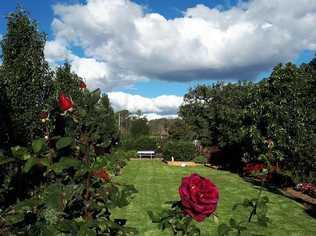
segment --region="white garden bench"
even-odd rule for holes
[[[142,157],[150,157],[151,160],[155,155],[155,151],[150,150],[148,151],[137,151],[137,154],[140,159],[142,159]]]

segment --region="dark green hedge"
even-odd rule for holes
[[[162,151],[163,156],[164,160],[170,161],[173,156],[175,161],[190,161],[194,159],[197,154],[196,149],[193,143],[188,141],[169,141],[163,146]]]

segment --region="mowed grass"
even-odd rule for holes
[[[258,191],[255,186],[245,181],[237,175],[229,172],[211,169],[204,167],[171,167],[159,161],[150,160],[138,161],[129,161],[128,166],[124,168],[122,176],[115,177],[116,181],[134,184],[138,192],[135,197],[127,207],[113,210],[113,217],[126,218],[129,226],[137,227],[139,235],[150,236],[170,235],[169,232],[162,232],[158,230],[157,225],[152,223],[147,215],[147,211],[151,211],[158,212],[162,209],[168,207],[164,202],[179,199],[178,190],[182,177],[190,174],[194,172],[211,179],[218,187],[220,191],[220,201],[216,212],[220,222],[227,222],[232,214],[232,207],[235,203],[240,202],[245,198],[252,198],[257,196]],[[280,195],[265,191],[262,194],[269,197],[270,201],[269,205],[268,216],[272,221],[268,228],[256,228],[257,233],[263,235],[273,235],[280,236],[284,235],[291,236],[311,236],[316,235],[316,220],[305,213],[301,205],[292,200]],[[208,236],[217,235],[217,226],[210,217],[203,222],[197,225],[202,229],[202,235]],[[237,211],[235,215],[240,218],[243,215]]]

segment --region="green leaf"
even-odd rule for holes
[[[159,223],[161,220],[159,216],[155,215],[154,214],[152,211],[147,211],[147,213],[149,216],[149,217],[153,223]]]
[[[45,144],[44,140],[42,139],[36,139],[38,140],[34,140],[32,143],[32,148],[34,153],[38,153],[44,148]]]
[[[18,214],[10,215],[6,215],[5,217],[6,221],[10,224],[15,224],[24,220],[24,213],[16,213]]]
[[[231,227],[236,228],[237,228],[237,223],[235,219],[231,218],[229,221]]]
[[[50,166],[50,162],[48,158],[40,158],[42,159],[38,159],[38,162],[44,166],[49,167]]]
[[[97,234],[93,231],[95,230],[90,229],[88,226],[84,225],[83,224],[80,228],[79,234],[77,235],[82,236],[94,236]]]
[[[3,156],[0,155],[0,166],[8,163],[16,161],[15,160],[15,159]]]
[[[30,171],[33,166],[37,164],[37,159],[33,157],[29,159],[28,159],[25,164],[23,168],[23,172],[27,173],[28,172]]]
[[[230,230],[231,232],[231,229],[228,225],[224,224],[220,224],[217,230],[218,230],[218,234],[221,236],[229,235],[228,234]]]
[[[62,157],[60,161],[56,163],[52,166],[53,171],[57,174],[59,174],[65,169],[67,169],[71,167],[77,168],[80,167],[81,163],[80,161],[71,157]]]
[[[59,150],[66,147],[70,146],[73,142],[73,139],[70,137],[63,137],[59,139],[56,144],[56,148]]]
[[[11,147],[11,151],[12,155],[16,158],[18,158],[22,160],[28,160],[31,156],[28,151],[27,148],[18,146],[14,146],[16,147]]]

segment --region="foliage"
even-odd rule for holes
[[[158,223],[161,230],[170,229],[173,235],[201,235],[200,229],[195,225],[191,223],[193,219],[198,222],[202,222],[208,217],[213,214],[217,206],[219,196],[217,186],[208,179],[195,173],[188,176],[184,177],[179,188],[180,201],[171,202],[167,202],[171,204],[171,209],[167,209],[156,215],[150,211],[148,213],[153,223]]]
[[[238,203],[233,206],[232,210],[235,211],[241,206],[242,207],[243,215],[240,220],[233,217],[230,217],[229,224],[223,223],[218,226],[218,235],[228,235],[232,232],[234,232],[238,235],[242,235],[242,233],[249,231],[253,225],[258,226],[267,227],[270,220],[267,215],[268,209],[267,203],[269,202],[269,198],[266,196],[262,196],[263,186],[266,179],[261,177],[264,177],[272,171],[272,167],[270,163],[272,156],[272,152],[273,146],[271,145],[271,141],[267,142],[268,154],[264,159],[264,163],[258,163],[254,164],[252,163],[248,165],[246,170],[250,172],[251,175],[261,178],[261,185],[256,198],[251,199],[245,198],[242,203]],[[253,222],[253,218],[257,218],[255,222]]]
[[[9,142],[13,144],[25,145],[30,143],[32,139],[41,135],[41,124],[38,118],[41,111],[45,110],[49,102],[50,94],[52,91],[52,74],[46,61],[43,52],[46,40],[45,34],[38,31],[37,24],[29,18],[23,9],[18,9],[8,16],[7,31],[1,42],[2,52],[2,64],[0,72],[0,80],[1,96],[6,97],[1,109],[3,110],[1,115],[5,114],[5,124],[7,127]]]
[[[101,156],[97,158],[96,162],[97,162],[99,166],[104,166],[111,174],[116,175],[120,175],[121,171],[122,168],[126,166],[128,161],[136,156],[136,151],[130,151],[118,150],[106,156]]]
[[[160,118],[162,119],[154,119],[149,121],[148,123],[150,130],[150,135],[155,136],[167,135],[167,131],[172,124],[173,124],[174,120],[175,119]]]
[[[130,119],[129,128],[129,135],[133,138],[141,136],[149,135],[149,131],[148,120],[145,118],[137,117],[133,117],[135,118]]]
[[[199,236],[201,233],[199,228],[194,224],[193,225],[193,220],[191,217],[183,215],[183,209],[181,203],[181,202],[174,201],[176,202],[168,202],[166,203],[171,204],[171,209],[166,209],[161,212],[155,215],[152,211],[148,211],[148,214],[152,222],[158,224],[159,229],[163,231],[166,229],[170,230],[171,235],[182,236]]]
[[[184,141],[168,141],[162,148],[163,159],[170,161],[173,157],[175,161],[189,161],[193,159],[196,155],[197,153],[194,145],[192,142]]]
[[[303,179],[313,182],[316,169],[315,142],[315,117],[316,112],[315,105],[316,58],[310,63],[297,68],[294,64],[280,65],[275,67],[270,77],[257,83],[241,82],[234,84],[229,84],[218,83],[211,86],[199,86],[191,90],[185,95],[184,102],[180,109],[180,115],[183,119],[193,130],[203,146],[218,145],[226,154],[225,162],[231,164],[231,168],[241,169],[242,162],[259,161],[268,153],[265,143],[270,139],[273,144],[273,153],[271,162],[276,165],[280,165],[284,170],[290,170],[298,180]]]
[[[111,215],[111,209],[126,206],[136,192],[134,186],[112,181],[112,176],[118,173],[121,168],[125,166],[132,153],[118,152],[108,155],[117,138],[118,134],[114,113],[106,95],[102,95],[99,89],[90,92],[82,80],[76,74],[72,73],[68,63],[57,69],[54,79],[44,58],[45,35],[38,32],[36,24],[30,20],[23,10],[19,9],[8,17],[8,31],[1,43],[3,54],[3,64],[0,69],[1,109],[0,119],[7,123],[0,129],[8,133],[1,136],[1,140],[8,141],[0,152],[0,235],[136,235],[136,230],[126,226],[126,219],[113,219]]]
[[[100,94],[95,91],[91,92],[85,91],[84,93],[86,104],[82,106],[77,105],[74,111],[63,114],[64,124],[63,136],[54,136],[54,131],[47,133],[49,139],[38,139],[33,141],[31,147],[27,148],[18,146],[12,147],[10,152],[3,159],[12,162],[17,166],[17,170],[9,176],[5,176],[2,186],[1,199],[6,203],[10,202],[8,198],[15,195],[15,201],[2,209],[1,217],[5,220],[4,228],[15,234],[26,233],[35,235],[42,234],[75,234],[90,235],[105,234],[114,235],[118,233],[122,235],[135,234],[135,230],[124,226],[111,219],[110,209],[117,207],[123,207],[127,205],[129,200],[136,191],[134,186],[114,183],[108,177],[114,169],[109,168],[110,174],[106,168],[112,166],[121,168],[127,163],[121,164],[119,157],[113,157],[119,153],[103,157],[95,155],[94,147],[100,140],[98,127],[94,119],[90,119],[99,105]],[[32,176],[36,176],[37,182],[32,182]],[[121,158],[127,159],[127,154]],[[107,160],[107,166],[102,160]],[[52,118],[49,122],[55,121]]]
[[[122,140],[122,144],[121,147],[125,150],[156,150],[157,148],[157,143],[156,138],[148,136],[138,136],[140,137],[131,138],[127,138]]]
[[[193,160],[195,163],[206,164],[207,162],[207,160],[205,156],[201,155],[197,155]]]
[[[263,197],[260,196],[262,190],[260,190],[258,198],[248,199],[246,197],[242,203],[238,203],[233,206],[233,211],[235,211],[241,207],[244,212],[243,216],[245,217],[237,220],[234,218],[230,218],[229,224],[223,223],[218,226],[218,233],[220,236],[225,235],[231,235],[232,231],[236,235],[243,235],[250,230],[256,229],[256,233],[258,230],[257,225],[264,227],[267,227],[270,220],[267,216],[267,204],[269,201],[268,197],[265,196]],[[254,216],[257,221],[252,221]],[[249,212],[249,215],[245,214],[247,212]]]
[[[170,126],[168,130],[169,136],[170,139],[175,140],[193,140],[193,137],[194,135],[187,123],[186,123],[181,119],[175,119],[173,123]]]

